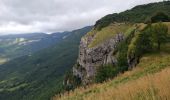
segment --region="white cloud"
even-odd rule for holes
[[[125,10],[133,7],[136,5],[143,4],[151,2],[161,1],[163,0],[109,0],[0,0],[0,32],[1,34],[14,33],[18,33],[39,32],[49,32],[66,31],[75,29],[83,27],[88,25],[92,25],[99,19],[105,15],[116,12],[124,11]]]

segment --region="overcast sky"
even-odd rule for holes
[[[95,21],[108,14],[119,12],[129,9],[137,5],[144,4],[151,2],[163,1],[161,0],[0,0],[0,34],[16,33],[20,33],[41,32],[46,32],[51,33],[49,32],[68,31],[72,30],[86,26],[95,24]]]

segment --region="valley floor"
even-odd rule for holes
[[[170,44],[166,44],[166,45],[162,47],[161,52],[155,52],[148,54],[144,55],[141,59],[139,64],[132,71],[128,71],[123,74],[120,75],[112,80],[110,80],[101,84],[97,84],[91,85],[85,88],[79,88],[69,93],[65,93],[64,95],[60,96],[56,96],[52,99],[55,100],[169,100],[170,98]]]

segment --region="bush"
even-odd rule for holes
[[[73,71],[70,71],[66,73],[64,77],[64,90],[68,91],[73,90],[77,87],[81,85],[81,80],[78,76],[74,76],[72,72]]]
[[[123,41],[119,44],[118,48],[117,52],[118,50],[117,57],[117,64],[118,70],[117,68],[118,72],[123,72],[128,70],[128,65],[127,56],[128,46],[130,43],[133,37],[134,37],[135,30],[136,29],[132,30],[128,36],[127,35],[126,40]]]
[[[128,44],[126,42],[122,42],[119,46],[119,49],[117,57],[117,65],[119,72],[123,72],[129,69],[128,68],[127,56]]]
[[[112,66],[113,65],[105,65],[100,67],[99,67],[96,74],[95,81],[98,83],[100,83],[107,80],[107,79],[115,77],[117,74],[117,68]]]

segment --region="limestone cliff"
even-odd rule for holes
[[[116,62],[117,61],[115,56],[112,54],[114,53],[119,42],[122,42],[120,41],[124,40],[124,34],[121,32],[117,33],[112,37],[97,45],[93,47],[89,47],[90,43],[94,40],[97,34],[95,31],[93,35],[88,35],[88,34],[82,38],[80,43],[79,50],[79,56],[77,62],[77,63],[73,68],[73,75],[74,75],[80,78],[83,84],[85,84],[92,83],[94,79],[95,74],[98,67],[107,64],[113,64],[113,66]]]

